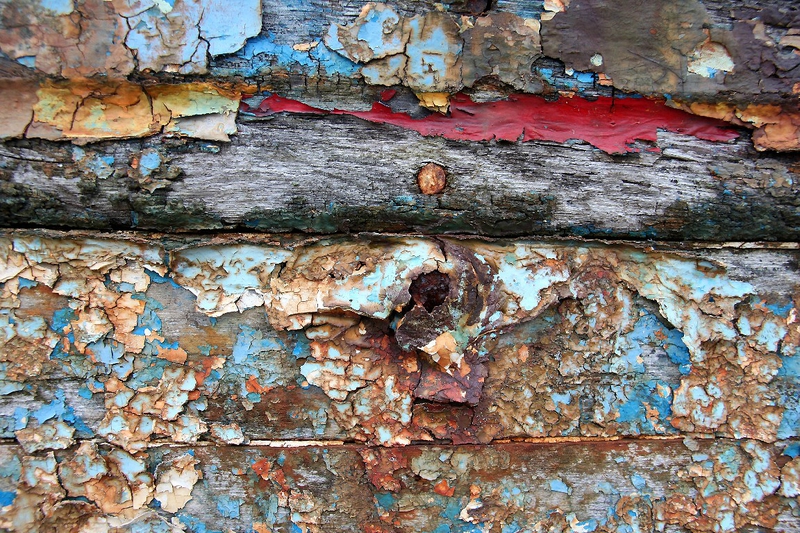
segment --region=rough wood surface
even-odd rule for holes
[[[351,117],[277,116],[261,121],[239,122],[239,133],[229,145],[188,142],[119,142],[80,148],[50,143],[12,142],[0,148],[2,199],[0,225],[15,226],[189,231],[201,229],[322,232],[393,231],[511,235],[573,236],[694,240],[798,240],[800,225],[798,202],[798,157],[754,153],[746,138],[724,145],[664,132],[658,133],[657,151],[611,156],[584,144],[567,146],[550,143],[464,142],[430,138],[392,126],[376,126]],[[448,182],[442,194],[422,195],[416,181],[417,171],[430,161],[445,167]],[[142,159],[150,161],[150,168],[142,168]]]

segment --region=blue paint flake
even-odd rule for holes
[[[21,462],[17,456],[12,456],[11,459],[1,464],[0,465],[0,477],[5,478],[9,478],[15,482],[19,482],[21,474]]]
[[[230,518],[239,518],[240,514],[240,507],[242,500],[223,495],[217,499],[217,510],[223,517]]]
[[[644,490],[647,484],[645,479],[641,475],[637,474],[633,474],[630,479],[632,484],[636,489],[640,491]]]
[[[103,338],[87,345],[87,352],[91,354],[96,362],[104,364],[112,365],[120,362],[125,353],[125,346],[113,340]]]
[[[549,481],[549,486],[551,491],[563,493],[567,494],[571,494],[572,490],[563,480],[558,478]]]
[[[378,503],[384,510],[389,511],[393,508],[396,502],[395,496],[390,493],[375,493],[375,498]]]
[[[51,419],[63,417],[66,411],[65,398],[64,390],[58,390],[56,393],[56,398],[47,404],[44,405],[32,413],[32,416],[41,424]]]
[[[20,289],[31,288],[38,286],[38,282],[22,277],[18,277],[19,283],[19,287]]]
[[[792,458],[797,458],[800,454],[800,443],[795,442],[790,444],[784,449],[783,454]]]
[[[5,507],[13,504],[16,497],[16,492],[12,491],[0,491],[0,507]]]

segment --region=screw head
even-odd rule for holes
[[[417,175],[417,183],[421,192],[427,195],[431,195],[441,193],[444,189],[446,185],[446,172],[443,167],[434,163],[428,163],[420,169]]]

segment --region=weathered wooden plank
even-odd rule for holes
[[[19,532],[58,531],[129,532],[283,532],[524,531],[796,531],[800,524],[795,514],[798,477],[796,445],[775,447],[754,441],[673,440],[531,444],[518,443],[487,446],[413,446],[384,449],[349,446],[281,448],[259,446],[154,448],[132,457],[113,447],[85,442],[77,449],[31,457],[15,446],[0,446],[4,466],[0,478],[0,493],[4,497],[3,525]]]
[[[648,151],[613,157],[582,144],[567,146],[548,143],[470,143],[425,137],[396,127],[372,125],[350,117],[274,116],[263,122],[239,122],[239,133],[228,146],[197,143],[128,141],[80,148],[48,143],[8,143],[0,149],[2,198],[0,213],[1,225],[110,229],[147,229],[181,231],[197,229],[324,232],[387,231],[593,237],[724,240],[798,240],[800,233],[797,169],[799,156],[757,155],[743,138],[727,145],[664,132],[659,133],[656,153]],[[415,180],[420,167],[431,161],[445,167],[448,183],[441,194],[423,195]],[[364,143],[371,143],[371,156],[364,157]]]
[[[714,117],[757,130],[752,138],[759,149],[798,150],[800,117],[792,95],[798,80],[798,12],[794,6],[763,2],[736,2],[723,8],[716,3],[694,0],[610,3],[603,0],[540,3],[510,2],[421,2],[298,4],[247,1],[228,7],[206,0],[136,10],[126,3],[86,0],[42,10],[37,2],[17,2],[4,6],[0,15],[0,52],[33,71],[0,93],[12,116],[4,125],[0,137],[90,140],[148,136],[160,132],[222,141],[234,130],[233,113],[240,96],[276,92],[327,109],[367,110],[377,103],[385,87],[399,88],[408,96],[399,107],[403,115],[418,115],[416,104],[446,114],[451,98],[467,90],[476,102],[503,100],[515,92],[551,97],[580,95],[590,98],[622,92],[653,97],[701,116]],[[173,90],[195,105],[175,110],[176,99],[161,99],[163,84],[174,84]],[[581,129],[565,115],[561,117],[582,140]],[[503,125],[486,123],[486,129],[500,131]],[[17,76],[13,68],[4,68],[6,75]]]
[[[63,428],[66,421],[132,452],[164,439],[171,441],[322,438],[396,445],[416,441],[488,442],[509,437],[604,437],[699,434],[773,441],[797,436],[800,430],[797,362],[798,352],[796,247],[767,249],[638,247],[586,242],[479,241],[462,239],[382,236],[302,240],[238,239],[112,239],[65,234],[11,232],[3,238],[2,291],[3,432],[33,450],[69,446],[75,430]],[[53,392],[53,378],[67,379],[61,393]],[[69,433],[62,439],[49,434],[57,428]]]

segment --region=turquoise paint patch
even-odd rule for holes
[[[230,518],[239,518],[240,514],[240,507],[242,500],[224,495],[222,495],[217,500],[216,506],[218,511],[223,517]]]
[[[283,348],[275,340],[268,338],[264,338],[263,333],[260,331],[245,325],[239,325],[240,332],[238,335],[232,352],[233,362],[237,364],[243,364],[248,356],[255,355],[268,351],[275,351]]]
[[[74,5],[72,0],[38,0],[41,7],[49,11],[54,15],[70,15],[74,10]]]
[[[41,424],[49,420],[56,418],[62,418],[66,411],[65,398],[65,394],[63,390],[58,390],[56,393],[56,398],[47,404],[44,405],[32,413],[32,416]]]
[[[95,436],[94,431],[85,423],[83,419],[76,414],[73,407],[69,406],[68,405],[62,418],[62,419],[75,429],[77,438],[91,438]]]
[[[795,378],[800,377],[800,353],[794,355],[781,357],[782,365],[778,372],[777,376]]]
[[[35,69],[36,60],[36,56],[24,56],[16,59],[17,62],[28,68]]]
[[[389,511],[393,509],[396,503],[396,497],[390,493],[375,493],[374,496],[380,507],[387,511]]]
[[[800,454],[800,443],[795,442],[788,445],[784,450],[782,454],[788,456],[792,458],[797,458]]]
[[[171,277],[163,276],[154,271],[145,268],[145,273],[148,275],[152,282],[161,284],[163,283],[167,283],[171,284],[174,288],[184,289],[174,281]]]
[[[639,491],[643,491],[646,486],[646,481],[641,475],[637,474],[633,474],[630,478],[632,485]]]
[[[250,60],[252,67],[243,69],[236,69],[240,74],[251,76],[259,74],[274,66],[278,66],[288,69],[292,67],[301,67],[301,70],[313,70],[316,65],[315,61],[311,58],[308,52],[294,50],[290,45],[276,43],[276,35],[269,33],[248,40],[243,48],[235,54],[239,57]],[[263,58],[259,56],[267,56]]]
[[[162,378],[165,368],[172,364],[165,359],[155,357],[153,353],[148,353],[146,357],[139,357],[142,366],[130,377],[126,383],[128,387],[134,390],[138,390],[144,387],[149,386],[157,382]],[[145,345],[146,350],[149,343]]]
[[[326,75],[330,75],[337,74],[349,77],[355,74],[359,70],[359,65],[345,57],[330,50],[324,43],[320,43],[310,51],[310,55],[319,65]]]
[[[90,350],[93,355],[95,360],[99,363],[111,365],[119,363],[125,353],[125,349],[124,345],[113,340],[107,339],[101,339],[87,345],[87,350]]]
[[[570,405],[572,401],[572,391],[568,391],[564,393],[560,393],[556,392],[551,394],[552,399],[555,406],[556,412],[561,413],[562,409],[561,410],[562,405]]]
[[[18,280],[20,289],[30,288],[38,286],[38,282],[22,277],[19,277]]]
[[[120,470],[127,479],[132,480],[142,473],[145,472],[146,468],[144,464],[123,450],[119,449],[113,449],[107,454],[114,459],[118,465]]]
[[[558,478],[557,479],[553,479],[549,481],[549,486],[550,490],[554,492],[558,492],[567,494],[571,494],[572,490],[563,480]]]
[[[42,338],[47,327],[46,321],[42,317],[34,316],[27,319],[18,318],[17,322],[16,333],[21,337],[31,339],[37,339]],[[14,323],[10,319],[9,323]]]
[[[783,305],[777,304],[778,303],[767,304],[766,307],[776,315],[782,318],[787,318],[791,310],[794,306],[791,301]]]
[[[156,311],[164,308],[162,304],[151,298],[135,293],[132,298],[146,301],[145,307],[142,313],[137,319],[137,325],[132,334],[147,336],[147,329],[151,332],[160,332],[162,328],[162,323],[156,312]]]
[[[162,162],[161,154],[154,150],[146,150],[141,156],[139,160],[139,172],[146,177],[150,175],[161,166]]]
[[[16,407],[13,414],[14,424],[14,431],[26,428],[29,418],[30,414],[28,410],[22,407]]]
[[[292,354],[295,358],[302,359],[310,357],[310,341],[303,331],[297,331],[295,332],[291,332],[291,336],[295,342],[295,344],[292,350]]]
[[[618,422],[631,424],[630,430],[635,433],[648,432],[673,433],[677,431],[670,425],[669,420],[672,414],[671,407],[673,394],[668,384],[658,380],[649,380],[642,383],[637,383],[626,391],[619,390],[618,394],[627,400],[618,407],[619,416]],[[657,431],[652,422],[647,416],[647,406],[651,409],[656,408],[658,415],[658,422],[664,427],[665,431]],[[670,390],[669,394],[662,396],[659,392],[659,384],[662,390]]]
[[[12,456],[9,460],[1,464],[0,465],[0,477],[5,478],[9,478],[15,482],[19,481],[21,474],[21,462],[17,456]]]
[[[364,41],[369,49],[371,49],[376,57],[397,53],[403,49],[403,41],[401,32],[395,32],[391,39],[387,41],[389,35],[384,30],[385,28],[397,25],[400,21],[400,17],[395,11],[390,8],[374,9],[369,11],[361,24],[357,35],[358,41]]]
[[[602,481],[597,484],[597,489],[596,487],[597,492],[608,495],[614,495],[619,494],[619,491],[615,489],[613,485],[606,481]]]

